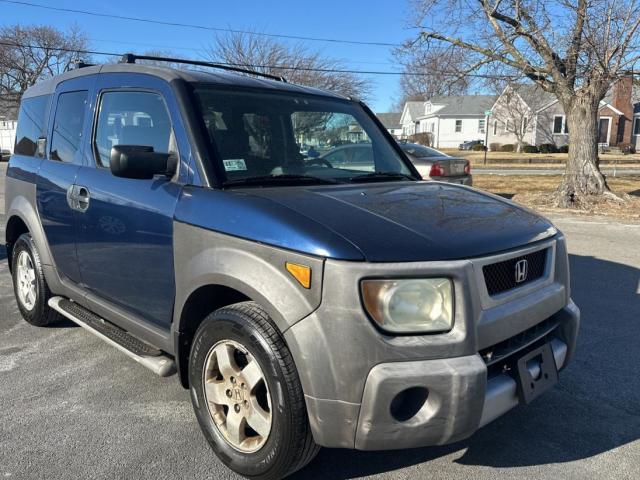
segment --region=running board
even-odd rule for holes
[[[116,348],[161,377],[166,377],[176,373],[176,365],[173,359],[161,351],[131,335],[115,325],[101,318],[92,312],[76,303],[62,297],[51,297],[48,302],[49,306],[64,316]]]

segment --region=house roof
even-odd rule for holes
[[[516,84],[511,86],[522,99],[533,111],[537,111],[555,102],[558,98],[553,94],[545,91],[536,84]]]
[[[442,96],[434,97],[428,101],[435,105],[444,105],[444,107],[426,116],[461,115],[482,115],[493,106],[497,96],[493,95],[465,95],[463,96]]]
[[[424,108],[425,102],[421,101],[410,101],[405,103],[404,109],[402,115],[408,114],[412,121],[421,116],[424,115]]]
[[[527,105],[535,111],[539,111],[548,107],[557,102],[557,97],[553,94],[545,91],[537,85],[533,84],[518,84],[512,86]],[[634,84],[632,94],[632,103],[634,107],[634,113],[640,113],[640,85]],[[600,108],[607,106],[613,109],[613,88],[610,88],[600,104]]]
[[[401,128],[401,121],[400,123],[402,112],[389,112],[387,113],[376,113],[376,115],[379,119],[386,129],[396,129]]]

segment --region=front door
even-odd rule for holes
[[[173,217],[181,186],[177,181],[161,176],[148,180],[119,178],[111,174],[109,163],[111,148],[117,144],[150,146],[157,152],[178,154],[170,111],[167,106],[168,88],[158,80],[157,89],[149,90],[150,80],[144,80],[145,90],[140,86],[136,88],[136,77],[121,78],[115,74],[100,76],[98,87],[97,110],[87,164],[78,173],[76,184],[87,191],[90,197],[88,208],[79,215],[79,228],[78,257],[83,285],[92,292],[157,325],[168,328],[171,321],[175,291],[173,247]],[[126,88],[108,88],[112,85],[130,85]]]
[[[94,81],[94,77],[86,77],[63,82],[59,85],[52,99],[49,125],[47,135],[46,155],[40,167],[37,183],[37,202],[38,210],[43,227],[58,273],[77,283],[80,279],[76,253],[76,229],[77,211],[72,208],[68,197],[82,163],[83,143],[83,132],[89,121],[89,100]]]
[[[609,127],[611,119],[609,118],[600,118],[599,120],[598,139],[598,143],[608,145],[609,143]]]

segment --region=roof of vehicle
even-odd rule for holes
[[[24,95],[25,98],[49,94],[54,92],[58,84],[67,80],[92,75],[110,73],[129,73],[151,75],[162,79],[168,82],[179,80],[194,83],[203,83],[230,86],[250,87],[297,93],[303,93],[343,99],[348,98],[338,94],[314,88],[273,80],[221,71],[209,70],[205,71],[188,68],[182,69],[153,65],[141,64],[117,63],[85,67],[72,70],[38,83],[27,90]]]

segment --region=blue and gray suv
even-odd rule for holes
[[[191,62],[218,70],[173,69],[140,64],[134,55],[126,55],[120,64],[81,67],[31,87],[22,98],[15,151],[8,166],[6,182],[6,243],[17,301],[22,317],[34,326],[46,326],[64,315],[163,377],[175,373],[189,393],[205,438],[223,462],[236,472],[255,479],[278,479],[296,471],[312,460],[320,446],[372,450],[443,444],[463,439],[520,403],[528,403],[555,384],[574,351],[580,312],[570,298],[568,258],[564,237],[549,221],[504,199],[460,185],[424,181],[395,142],[363,102],[269,78],[220,71],[224,66]],[[365,156],[353,164],[326,154],[346,144],[366,144]]]

